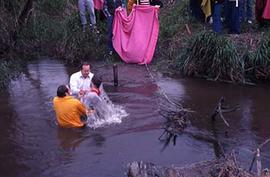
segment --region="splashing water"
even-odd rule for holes
[[[111,101],[103,88],[102,84],[100,87],[100,92],[101,92],[100,96],[94,93],[88,93],[84,99],[83,98],[83,103],[91,108],[91,106],[94,110],[93,114],[88,115],[88,118],[87,125],[92,128],[96,128],[112,124],[118,124],[122,122],[122,119],[128,116],[128,114],[125,110],[123,106],[113,104],[112,101]]]

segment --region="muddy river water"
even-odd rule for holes
[[[118,88],[113,86],[112,66],[99,63],[93,63],[93,72],[103,77],[104,88],[112,102],[118,105],[122,105],[129,115],[121,120],[121,123],[113,123],[99,128],[73,129],[62,129],[57,126],[52,105],[52,100],[55,95],[58,85],[68,83],[70,75],[78,69],[69,67],[56,60],[50,59],[42,59],[29,64],[25,72],[12,82],[8,91],[0,92],[0,176],[7,177],[79,177],[83,176],[100,177],[122,177],[126,175],[128,163],[134,161],[143,161],[152,162],[160,165],[169,166],[173,164],[181,166],[215,158],[216,154],[215,146],[207,141],[199,140],[185,134],[178,137],[175,145],[171,144],[164,148],[164,143],[158,139],[162,132],[165,119],[160,113],[168,103],[163,97],[164,93],[170,99],[194,111],[190,117],[191,121],[190,128],[195,131],[212,135],[211,121],[210,116],[220,97],[224,96],[229,105],[239,105],[240,109],[234,113],[223,114],[231,127],[227,127],[221,119],[217,118],[216,125],[217,129],[216,133],[226,153],[234,150],[240,163],[243,168],[249,168],[252,157],[252,152],[258,145],[270,137],[270,108],[269,104],[270,96],[270,85],[244,86],[213,82],[204,80],[178,77],[170,78],[158,73],[153,73],[154,81],[144,66],[118,64],[119,80]],[[263,167],[270,167],[270,145],[266,145],[262,150],[262,159]]]

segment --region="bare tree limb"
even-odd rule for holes
[[[17,20],[17,24],[14,31],[13,32],[11,37],[13,42],[14,42],[14,46],[16,44],[17,36],[17,35],[20,31],[22,28],[22,27],[25,23],[28,17],[29,17],[33,7],[33,1],[35,0],[27,0],[27,1],[24,6],[23,9],[20,14]]]

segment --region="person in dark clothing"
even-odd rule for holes
[[[238,0],[233,0],[228,2],[228,13],[229,17],[228,15],[229,24],[228,22],[229,28],[229,33],[234,34],[240,34],[241,31],[240,26],[240,8],[238,2]]]
[[[200,20],[198,21],[204,22],[204,15],[202,10],[201,7],[202,0],[190,0],[189,5],[191,13],[192,16],[196,18],[194,19]]]
[[[107,21],[107,36],[108,40],[107,45],[109,55],[112,55],[114,50],[113,48],[112,39],[113,35],[112,32],[112,28],[114,16],[114,13],[116,9],[117,8],[123,6],[121,7],[125,7],[124,0],[104,0],[104,4],[103,11],[106,17]]]
[[[221,10],[223,1],[221,0],[216,0],[212,1],[213,3],[213,15],[212,13],[213,19],[213,31],[218,32],[216,33],[220,33],[222,30],[221,14]]]

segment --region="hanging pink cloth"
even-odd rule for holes
[[[104,0],[94,0],[94,8],[98,10],[102,10],[103,8],[103,6]]]
[[[127,63],[135,63],[142,64],[146,63],[149,64],[153,57],[158,37],[159,29],[158,14],[159,8],[154,6],[133,5],[134,6],[129,16],[128,17],[125,10],[119,7],[115,12],[114,22],[113,27],[113,40],[112,38],[114,48],[121,58]]]
[[[270,21],[270,0],[267,0],[266,7],[265,5],[263,16],[264,19],[269,19]]]

